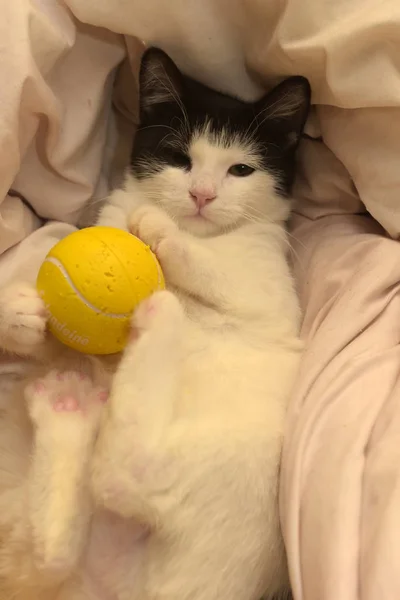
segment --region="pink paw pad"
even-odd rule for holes
[[[36,394],[43,395],[46,391],[46,387],[44,383],[40,381],[36,381],[34,384],[34,391]]]
[[[98,400],[102,403],[106,403],[108,400],[109,395],[107,391],[103,390],[98,393]]]
[[[144,311],[147,316],[152,316],[156,313],[157,309],[155,303],[150,300],[149,300],[145,303],[144,307]]]
[[[80,405],[77,399],[72,396],[67,395],[65,396],[59,396],[55,401],[53,405],[55,412],[75,412],[80,410]]]

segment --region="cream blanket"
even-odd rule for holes
[[[263,86],[285,75],[300,73],[310,78],[316,110],[308,131],[324,141],[305,140],[301,154],[301,174],[295,194],[299,201],[293,227],[296,268],[304,311],[303,335],[308,345],[290,412],[282,474],[281,509],[295,600],[398,600],[400,596],[400,325],[400,248],[394,239],[400,235],[400,0],[177,0],[2,0],[0,24],[0,274],[1,284],[27,265],[27,256],[38,263],[49,247],[76,226],[87,199],[104,197],[112,183],[117,181],[120,158],[114,152],[122,130],[136,119],[128,94],[115,99],[127,118],[123,126],[110,105],[116,70],[128,52],[136,63],[140,52],[138,44],[120,34],[130,35],[165,48],[185,70],[210,85],[253,99]],[[122,77],[122,81],[134,98],[135,82]],[[383,229],[365,214],[359,197]],[[39,229],[44,219],[51,222]]]

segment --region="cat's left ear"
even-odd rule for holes
[[[264,126],[275,131],[284,149],[289,150],[295,149],[299,141],[305,125],[309,112],[311,97],[311,90],[309,82],[305,77],[299,76],[294,76],[286,79],[273,89],[257,103],[256,108],[260,122],[260,127]]]
[[[180,103],[183,86],[183,76],[171,58],[163,51],[157,48],[151,48],[143,54],[141,65],[139,81],[140,95],[140,106],[141,120],[163,105],[174,103]]]

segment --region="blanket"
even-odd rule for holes
[[[292,225],[293,257],[304,316],[302,334],[307,346],[289,413],[281,480],[281,515],[295,600],[388,600],[400,597],[400,574],[397,564],[400,554],[400,412],[399,408],[400,364],[400,248],[396,240],[400,233],[400,171],[397,164],[400,134],[400,2],[394,0],[204,0],[198,3],[179,0],[23,0],[2,3],[0,80],[0,280],[3,284],[26,267],[27,255],[38,264],[51,245],[84,221],[86,203],[100,201],[119,180],[137,119],[135,99],[137,83],[135,75],[143,43],[163,47],[187,73],[216,88],[251,100],[284,76],[298,73],[308,77],[312,85],[314,110],[300,154],[300,172],[294,193],[297,205]],[[0,366],[0,373],[12,369],[9,363]]]

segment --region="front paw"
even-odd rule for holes
[[[176,224],[164,211],[155,206],[149,205],[142,205],[134,211],[129,220],[129,227],[130,231],[145,243],[156,253],[160,242],[173,235],[179,230]]]
[[[0,309],[0,333],[1,343],[5,349],[14,352],[26,354],[33,352],[35,348],[43,342],[45,337],[47,320],[47,313],[45,305],[37,290],[31,285],[24,283],[19,283],[10,286],[1,292]]]

